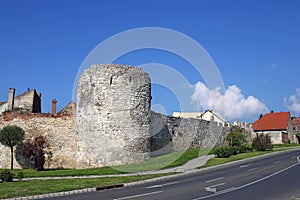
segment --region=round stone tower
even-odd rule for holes
[[[78,135],[76,154],[76,168],[82,168],[121,165],[144,160],[148,158],[150,149],[149,138],[150,107],[151,99],[151,82],[148,74],[141,71],[140,68],[116,64],[98,64],[92,66],[84,71],[78,82],[76,123]]]

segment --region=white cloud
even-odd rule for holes
[[[286,96],[284,99],[284,103],[287,108],[287,109],[295,114],[300,114],[300,88],[297,88],[296,91],[296,93],[292,95],[287,99]]]
[[[206,110],[211,109],[212,105],[212,100],[210,94],[210,92],[206,85],[201,82],[197,82],[195,85],[194,90],[194,92],[191,97],[192,102],[196,104],[199,110],[200,109]]]
[[[232,85],[226,88],[225,95],[221,93],[221,89],[217,88],[210,90],[206,86],[206,85],[200,82],[197,82],[194,87],[194,92],[191,98],[192,102],[196,105],[199,110],[203,110],[212,109],[217,113],[224,113],[224,106],[225,108],[225,119],[231,121],[237,120],[244,121],[249,121],[254,120],[258,117],[260,113],[265,113],[269,111],[265,104],[255,97],[251,96],[245,97],[242,93],[241,89],[237,85]],[[223,102],[225,98],[225,103]]]

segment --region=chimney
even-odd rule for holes
[[[10,110],[13,110],[14,106],[15,92],[15,88],[9,88],[8,99],[7,106],[9,107],[6,109]]]
[[[57,101],[58,100],[54,99],[52,101],[52,114],[56,114],[56,105]]]

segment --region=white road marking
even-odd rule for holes
[[[117,198],[113,200],[122,200],[135,198],[140,197],[152,195],[157,194],[163,192],[161,191],[157,191],[155,192],[147,193],[136,195],[125,197]]]
[[[277,161],[273,162],[273,164],[277,164],[282,162],[280,161]]]
[[[176,184],[179,182],[171,182],[169,183],[159,185],[155,185],[147,187],[145,188],[149,189],[154,188],[159,188],[165,186]]]
[[[207,187],[204,188],[206,191],[216,193],[217,189],[215,188],[218,186],[225,185],[225,183],[221,183],[219,184],[218,184]]]
[[[272,177],[283,172],[296,166],[300,164],[300,162],[297,163],[281,170],[267,176],[262,178],[246,184],[238,187],[235,187],[223,190],[210,195],[205,196],[193,199],[193,200],[197,200],[206,199],[212,197],[217,196],[221,194],[224,194],[229,192],[234,191],[250,186]],[[298,156],[299,158],[300,160],[300,156]]]
[[[210,179],[212,180],[207,180],[206,183],[212,182],[223,179],[225,177],[218,177],[220,178]]]
[[[254,168],[248,169],[247,172],[253,171],[259,169],[256,167]]]
[[[300,156],[298,156],[297,159],[298,163],[300,163]]]
[[[218,194],[221,194],[229,192],[235,190],[235,187],[233,187],[231,188],[225,189],[221,191],[218,192]]]
[[[208,187],[204,188],[206,191],[216,193],[217,189],[216,191],[216,188],[213,188]]]
[[[252,163],[245,165],[241,165],[240,168],[244,168],[252,165]]]

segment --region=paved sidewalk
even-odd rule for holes
[[[116,177],[133,176],[140,175],[159,174],[165,173],[180,172],[185,172],[193,170],[203,165],[210,159],[215,157],[215,155],[206,155],[208,156],[204,156],[193,159],[189,161],[185,164],[184,165],[173,168],[166,169],[162,170],[152,171],[139,172],[124,174],[119,174],[103,175],[99,175],[79,176],[75,176],[55,177],[44,177],[28,178],[24,178],[23,181],[34,180],[50,180],[65,179],[84,178],[97,178],[112,177]]]

